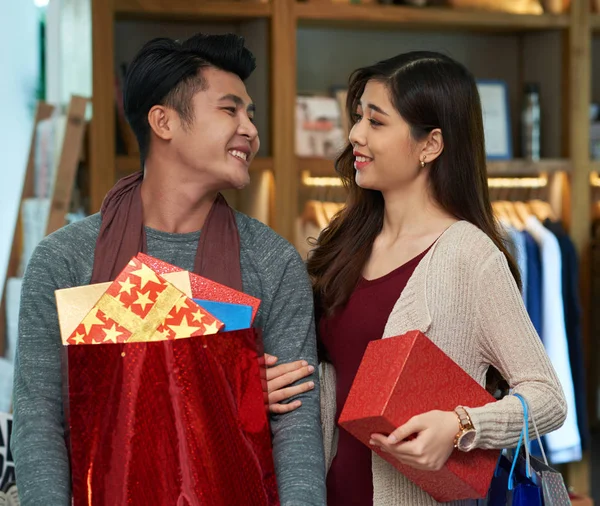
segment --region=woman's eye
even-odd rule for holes
[[[362,118],[361,114],[355,113],[352,115],[352,119],[354,123],[355,123],[359,122]]]
[[[236,113],[236,108],[234,107],[227,107],[223,109],[229,112],[229,113],[234,114]]]
[[[371,125],[375,126],[379,126],[383,125],[379,122],[373,119],[369,119],[369,123],[370,121]]]

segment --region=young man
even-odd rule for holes
[[[197,35],[182,43],[167,39],[155,39],[144,46],[130,65],[124,93],[125,110],[140,145],[144,174],[127,178],[108,194],[101,213],[61,229],[41,242],[28,265],[23,285],[14,393],[14,428],[12,445],[21,505],[70,506],[70,472],[65,440],[61,372],[61,343],[54,292],[58,289],[113,279],[130,257],[141,251],[190,271],[215,274],[222,281],[262,300],[255,324],[263,329],[264,350],[284,364],[302,360],[316,366],[317,360],[311,288],[303,263],[292,246],[260,222],[231,210],[217,192],[231,188],[242,188],[249,183],[248,168],[259,147],[259,137],[253,122],[254,107],[243,83],[255,68],[254,56],[244,47],[244,40],[234,35]],[[325,485],[318,380],[314,377],[315,389],[301,386],[302,409],[290,411],[282,405],[271,420],[275,465],[282,505],[325,505]]]

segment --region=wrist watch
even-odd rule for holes
[[[469,415],[463,406],[458,406],[454,411],[458,419],[459,430],[454,439],[454,447],[459,450],[466,452],[471,450],[476,436],[476,431]]]

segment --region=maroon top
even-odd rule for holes
[[[322,318],[319,324],[319,336],[328,356],[336,371],[336,398],[337,406],[336,421],[340,415],[368,343],[381,338],[390,313],[416,267],[428,250],[383,277],[368,281],[362,278],[345,307],[329,318]],[[340,428],[337,452],[327,476],[327,506],[371,506],[373,502],[373,492],[371,462],[371,450],[344,430]]]

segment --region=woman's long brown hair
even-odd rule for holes
[[[519,271],[515,262],[508,252],[499,232],[493,214],[488,191],[482,114],[480,101],[475,79],[466,68],[445,55],[432,52],[409,52],[357,70],[350,77],[346,108],[349,118],[353,118],[367,82],[375,80],[386,85],[392,102],[397,111],[410,127],[412,137],[418,142],[434,129],[441,129],[444,140],[444,150],[429,168],[429,183],[433,198],[448,212],[458,219],[470,222],[486,233],[506,257],[515,280],[520,285]],[[371,252],[373,244],[383,225],[384,205],[382,194],[378,191],[360,188],[355,181],[353,149],[349,143],[336,160],[336,168],[348,193],[346,206],[320,235],[306,265],[312,280],[318,314],[328,314],[345,305],[356,286]]]
[[[432,196],[446,211],[458,219],[468,221],[484,232],[505,255],[516,282],[520,287],[520,277],[517,265],[505,247],[494,218],[488,190],[482,113],[479,95],[474,77],[464,66],[442,54],[431,52],[409,52],[357,70],[350,77],[346,108],[348,118],[353,118],[367,82],[374,80],[382,83],[387,87],[391,101],[399,114],[409,125],[413,140],[420,141],[435,128],[441,129],[444,140],[444,150],[429,167],[429,184]],[[360,188],[355,181],[353,149],[349,143],[336,160],[336,168],[348,193],[346,206],[320,235],[312,252],[307,265],[313,284],[317,315],[330,315],[337,309],[345,305],[356,286],[371,252],[374,241],[382,229],[384,212],[384,202],[381,192]]]

